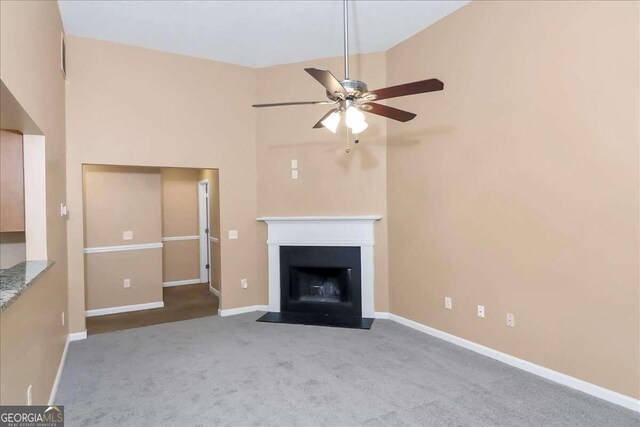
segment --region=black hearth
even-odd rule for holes
[[[257,320],[268,322],[322,325],[370,329],[373,319],[362,319],[360,247],[334,247],[280,246],[280,279],[281,313],[269,313]]]

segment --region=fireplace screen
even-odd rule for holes
[[[309,313],[343,315],[361,317],[361,280],[360,247],[306,247],[282,246],[280,250],[281,284],[281,312]]]
[[[290,273],[291,286],[290,287],[290,299],[305,302],[325,302],[330,303],[347,302],[349,290],[348,288],[351,278],[351,268],[297,267],[292,266]]]

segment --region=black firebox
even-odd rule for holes
[[[267,322],[306,324],[370,329],[373,319],[362,319],[361,290],[361,256],[359,247],[344,247],[280,246],[280,281],[281,313],[269,313],[257,320]]]
[[[281,311],[299,313],[314,313],[343,315],[361,317],[361,292],[360,247],[315,247],[281,246],[280,251]]]

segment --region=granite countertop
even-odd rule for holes
[[[0,270],[0,313],[8,307],[42,275],[46,271],[54,264],[54,261],[43,260],[41,261],[26,261],[18,264],[10,268]]]

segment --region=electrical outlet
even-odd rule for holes
[[[294,169],[291,172],[291,179],[293,180],[297,180],[298,178],[298,170]]]
[[[123,284],[124,288],[130,288],[131,286],[131,282],[129,278],[127,278],[123,280]]]
[[[230,240],[234,240],[238,239],[238,230],[229,230],[228,235]]]
[[[65,314],[63,311],[61,314],[61,323],[63,327],[65,324]]]
[[[133,240],[133,231],[124,231],[123,234],[123,240]]]
[[[27,405],[30,406],[32,405],[32,385],[29,385],[27,389],[27,394],[26,392],[27,398]]]
[[[449,310],[453,309],[452,308],[452,301],[451,297],[445,297],[445,308]]]
[[[248,283],[247,279],[241,279],[241,288],[243,289],[247,289],[248,287]]]
[[[482,305],[478,305],[477,308],[477,313],[478,317],[484,318],[485,316],[485,307]]]
[[[298,167],[298,163],[296,159],[292,159],[291,162],[291,169],[297,169]]]
[[[507,313],[506,316],[506,325],[510,327],[515,327],[515,317],[513,314]]]

